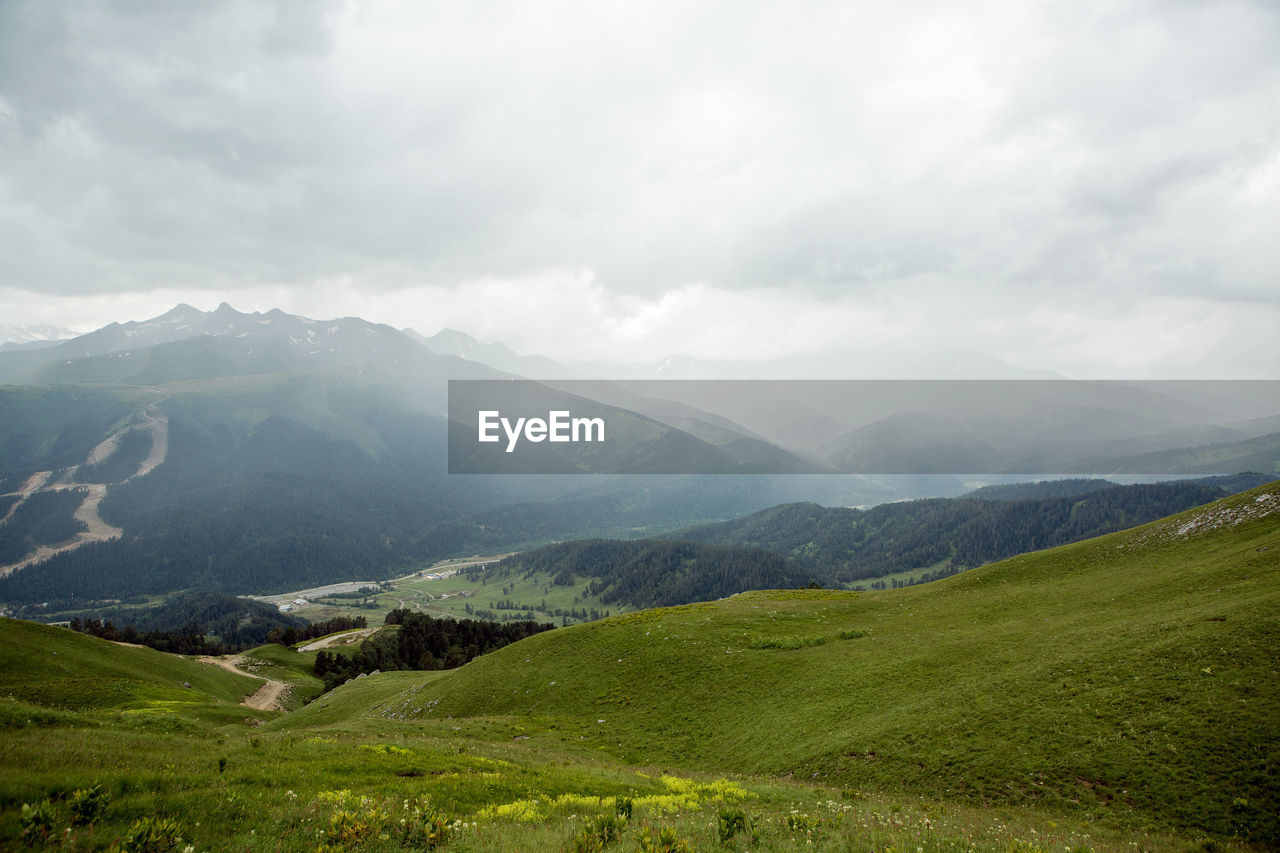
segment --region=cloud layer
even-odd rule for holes
[[[351,312],[430,333],[445,325],[563,359],[646,360],[673,351],[711,358],[783,356],[826,348],[975,349],[1020,365],[1082,375],[1277,375],[1280,356],[1280,263],[1280,14],[1267,2],[938,3],[446,4],[385,3],[55,4],[36,1],[0,4],[0,309],[15,321],[97,324],[171,301],[289,309],[321,317]]]

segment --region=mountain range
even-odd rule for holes
[[[188,619],[255,636],[286,618],[224,594],[285,592],[337,581],[405,578],[355,593],[398,609],[378,633],[321,638],[323,652],[272,644],[212,662],[133,647],[18,619],[0,618],[0,838],[7,847],[60,839],[67,848],[318,849],[743,849],[1271,849],[1280,838],[1275,777],[1277,497],[1273,479],[1279,457],[1272,383],[1037,383],[1010,397],[999,386],[953,383],[832,386],[523,378],[549,365],[452,331],[429,338],[351,317],[322,323],[285,314],[179,308],[146,322],[115,324],[75,339],[0,350],[0,606],[38,620],[144,617],[201,641]],[[610,418],[628,437],[612,461],[627,471],[661,470],[665,448],[689,463],[742,473],[780,463],[856,473],[669,475],[450,475],[450,381],[483,379]],[[499,562],[457,561],[458,615],[580,610],[589,623],[531,632],[459,618],[455,640],[418,610],[446,590],[418,574],[439,558],[513,552]],[[1244,460],[1263,472],[1188,482],[1027,481],[1009,467],[1233,471]],[[484,655],[479,636],[504,628],[523,638]],[[589,453],[552,454],[557,471],[588,471]],[[928,471],[909,478],[873,473],[887,467]]]
[[[0,351],[33,346],[41,346],[72,337],[76,334],[73,330],[58,326],[46,324],[31,325],[11,324],[0,324]]]
[[[936,495],[958,495],[1009,470],[1169,472],[1168,465],[1206,473],[1280,470],[1280,434],[1274,383],[852,383],[833,396],[830,383],[591,380],[568,378],[512,384],[518,376],[558,371],[559,365],[447,330],[430,337],[354,318],[319,321],[274,311],[242,313],[225,304],[207,313],[182,304],[151,320],[113,324],[68,340],[0,351],[0,460],[0,603],[57,607],[192,588],[263,592],[395,571],[457,554],[493,553],[573,538],[654,536],[799,500],[849,506]],[[449,421],[448,391],[451,380],[504,380],[503,387],[526,387],[535,402],[574,401],[618,424],[619,442],[606,450],[544,446],[545,458],[527,468],[554,476],[452,476],[446,439],[464,420]],[[595,475],[603,458],[620,477]]]

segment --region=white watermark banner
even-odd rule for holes
[[[1189,475],[1253,471],[1280,475],[1280,381],[873,380],[823,381],[673,380],[453,380],[449,382],[449,472],[457,474],[970,474]]]

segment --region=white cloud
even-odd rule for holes
[[[1238,329],[1258,329],[1280,302],[1280,109],[1280,14],[1268,3],[1056,2],[898,3],[467,4],[237,2],[136,15],[123,6],[78,7],[30,0],[0,5],[0,308],[16,322],[46,322],[53,305],[91,325],[164,310],[158,299],[395,319],[429,332],[436,323],[560,358],[643,360],[681,351],[707,358],[784,355],[870,344],[901,352],[966,347],[1069,373],[1237,369]]]

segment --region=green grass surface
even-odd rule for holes
[[[1009,560],[927,586],[875,593],[806,592],[754,593],[719,602],[637,613],[540,635],[487,656],[408,695],[397,714],[409,719],[524,717],[549,725],[619,760],[763,774],[800,774],[848,786],[903,790],[930,797],[1036,805],[1145,825],[1164,823],[1276,838],[1280,799],[1277,789],[1280,632],[1280,537],[1275,515],[1227,528],[1178,537],[1179,520],[1254,501],[1265,488],[1180,517],[1093,541]],[[759,647],[798,638],[827,639],[798,649]],[[840,631],[866,631],[859,639],[839,640]]]
[[[45,804],[63,849],[107,849],[144,814],[170,818],[195,850],[401,849],[436,814],[450,850],[575,850],[624,797],[634,809],[608,850],[635,851],[664,829],[697,850],[945,850],[1032,851],[1246,849],[1238,838],[1268,849],[1276,846],[1280,628],[1280,526],[1277,514],[1178,536],[1179,526],[1244,514],[1267,487],[1172,520],[978,569],[940,583],[881,593],[809,591],[751,593],[707,604],[633,613],[535,636],[448,673],[382,673],[358,679],[289,714],[251,712],[234,704],[257,684],[201,664],[27,623],[1,622],[0,846],[20,844],[23,804]],[[306,686],[308,655],[269,645],[247,655],[273,677]],[[111,801],[93,825],[72,826],[72,791],[100,783]],[[738,819],[751,826],[721,844],[721,827]]]
[[[191,712],[202,713],[226,703],[235,704],[258,687],[259,682],[203,663],[141,647],[116,644],[67,630],[16,620],[0,619],[0,698],[68,711],[106,709],[129,710],[169,701]]]

